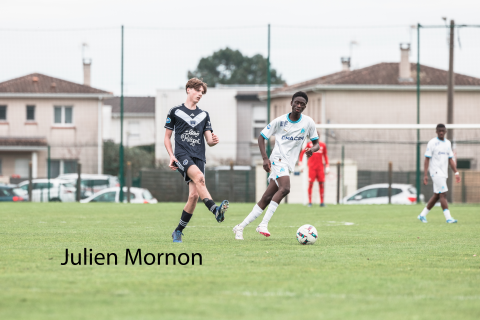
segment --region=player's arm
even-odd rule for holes
[[[266,146],[265,142],[266,140],[263,135],[259,135],[258,140],[258,144],[263,161],[263,167],[266,172],[270,172],[271,170],[271,164],[266,152]]]
[[[429,167],[430,157],[425,156],[427,157],[425,157],[424,166],[424,185],[427,185],[428,183],[428,171]]]
[[[311,148],[307,148],[306,147],[305,152],[308,157],[311,157],[313,153],[314,152],[318,151],[320,146],[319,147],[318,139],[310,141],[312,142],[312,146]]]
[[[456,181],[458,184],[461,180],[459,173],[457,170],[455,160],[454,162],[453,158],[449,158],[449,162],[450,166],[455,174]]]
[[[213,131],[207,130],[208,131],[204,131],[204,135],[207,143],[210,147],[212,147],[219,143],[219,139],[218,136],[213,133]]]
[[[175,162],[178,162],[174,155],[171,140],[171,138],[173,131],[174,130],[166,129],[164,140],[164,144],[168,153],[170,157],[169,166],[172,170],[177,170],[177,168]]]

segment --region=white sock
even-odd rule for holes
[[[424,217],[426,217],[430,210],[426,209],[428,208],[426,206],[421,213],[420,215]]]
[[[263,209],[262,209],[257,205],[255,205],[250,214],[246,217],[242,223],[240,223],[240,227],[244,228],[249,224],[255,220],[257,218],[263,213]]]
[[[268,223],[272,217],[276,210],[278,206],[278,203],[271,201],[266,212],[262,221],[260,224],[261,226],[265,226],[265,228],[268,224]]]
[[[443,212],[446,220],[453,219],[450,213],[449,209],[445,209]]]

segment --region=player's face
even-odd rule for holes
[[[306,102],[305,98],[301,97],[295,97],[293,101],[291,103],[292,108],[292,112],[298,113],[302,113],[305,110],[307,102]]]
[[[187,90],[187,94],[188,96],[194,103],[198,103],[202,97],[203,95],[203,87],[201,87],[198,89],[192,88],[188,88]]]
[[[445,136],[447,131],[446,128],[440,128],[436,130],[437,135],[440,140],[443,140]]]

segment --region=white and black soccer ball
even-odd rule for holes
[[[311,225],[307,224],[302,226],[297,230],[296,236],[299,243],[303,245],[311,245],[315,243],[318,238],[318,234],[316,228]]]

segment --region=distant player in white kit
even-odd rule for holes
[[[282,199],[290,193],[290,178],[289,173],[293,171],[303,144],[308,135],[313,144],[311,148],[305,149],[305,153],[310,156],[319,149],[318,136],[314,121],[309,117],[302,114],[306,107],[308,100],[308,96],[303,92],[297,92],[292,97],[291,105],[292,107],[292,112],[281,116],[275,119],[262,130],[261,134],[258,138],[258,143],[263,160],[263,166],[264,170],[270,173],[268,179],[270,183],[261,199],[242,223],[234,227],[233,231],[237,240],[243,240],[243,229],[261,215],[263,211],[268,205],[268,209],[261,223],[256,229],[257,232],[267,237],[271,236],[267,228],[270,220]],[[265,140],[268,140],[271,136],[275,136],[275,145],[269,160],[265,150]]]
[[[433,182],[434,194],[418,217],[421,222],[427,223],[426,216],[438,200],[440,203],[447,223],[457,223],[457,220],[453,219],[448,208],[446,193],[448,190],[447,186],[448,170],[448,163],[451,167],[455,174],[457,184],[461,181],[455,162],[453,159],[453,153],[450,141],[445,138],[446,133],[447,131],[445,125],[439,123],[436,128],[437,137],[429,141],[425,154],[424,171],[424,184],[427,185],[428,181],[427,171],[429,171]]]

